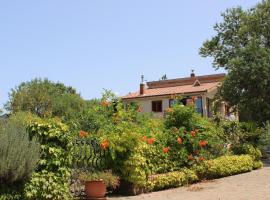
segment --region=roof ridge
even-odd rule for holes
[[[165,80],[151,81],[147,82],[147,84],[156,83],[160,82],[164,83],[172,81],[178,81],[194,79],[202,78],[215,77],[219,77],[226,76],[226,73],[219,73],[217,74],[203,75],[192,77],[185,77],[181,78],[169,79]]]

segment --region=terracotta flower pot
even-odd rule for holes
[[[105,181],[99,180],[101,181],[86,181],[85,184],[85,192],[88,198],[101,198],[105,197],[106,193],[106,186],[104,182]]]

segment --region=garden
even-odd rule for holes
[[[11,113],[8,118],[0,121],[0,200],[30,199],[50,200],[65,199],[82,199],[86,197],[102,197],[102,195],[135,195],[178,187],[205,180],[214,179],[248,172],[263,167],[262,157],[266,157],[265,151],[270,137],[270,125],[265,123],[262,127],[253,122],[245,122],[227,121],[216,116],[212,119],[203,118],[197,114],[193,105],[185,106],[179,104],[167,110],[164,119],[158,119],[149,114],[141,113],[140,106],[133,104],[123,104],[122,100],[109,91],[105,91],[102,98],[89,101],[82,100],[78,94],[70,88],[66,89],[61,85],[39,80],[34,85],[36,90],[38,85],[49,85],[58,90],[51,90],[51,96],[46,97],[51,106],[47,104],[38,105],[35,109],[29,109],[24,103],[34,101],[27,100],[23,102],[21,98],[25,87],[29,91],[33,84],[25,84],[11,95],[10,103]],[[65,100],[63,104],[59,105],[59,92],[67,94],[61,95]],[[81,145],[88,151],[82,151]],[[43,89],[48,90],[48,87],[39,87]],[[45,92],[36,93],[37,96]],[[98,189],[101,193],[97,194]]]

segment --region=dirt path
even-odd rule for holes
[[[214,181],[201,183],[196,184],[189,187],[185,187],[164,191],[141,195],[136,197],[119,197],[109,198],[109,200],[270,200],[270,166],[268,165],[262,169],[239,175],[220,179]]]

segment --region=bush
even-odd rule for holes
[[[194,123],[194,122],[199,115],[196,113],[194,107],[190,106],[178,105],[176,105],[172,108],[174,109],[168,109],[166,113],[165,123],[165,127],[168,129],[172,128],[173,127],[179,128],[184,127],[189,127],[195,129],[195,127],[193,127]]]
[[[170,110],[170,114],[184,112],[192,113],[191,115],[184,114],[192,119],[184,118],[190,122],[184,127],[177,128],[176,126],[170,127],[161,120],[154,120],[144,115],[140,115],[136,110],[132,109],[123,110],[120,103],[118,104],[117,111],[113,114],[114,124],[107,125],[100,129],[96,135],[99,140],[108,140],[110,144],[110,150],[112,154],[113,162],[113,170],[123,179],[138,186],[144,186],[151,174],[161,174],[180,170],[184,167],[191,166],[196,163],[199,163],[205,160],[214,158],[224,153],[224,145],[222,141],[219,137],[219,131],[221,130],[212,123],[196,114],[194,109],[190,107],[186,108],[176,106]],[[170,120],[167,117],[167,122]]]
[[[0,190],[0,200],[22,200],[23,198],[23,191],[21,186],[5,186],[1,185]]]
[[[43,152],[39,164],[38,168],[35,174],[31,177],[31,181],[26,185],[25,192],[26,198],[31,199],[38,199],[42,200],[49,199],[70,199],[71,195],[69,189],[69,185],[71,173],[71,158],[72,136],[67,126],[56,119],[40,119],[35,117],[30,119],[26,123],[27,129],[30,135],[34,137],[38,137],[41,144],[41,148]]]
[[[24,191],[26,199],[33,200],[39,199],[40,200],[62,200],[62,199],[66,200],[73,199],[70,197],[72,197],[69,190],[70,174],[69,173],[65,174],[63,174],[59,172],[49,172],[45,170],[42,171],[37,173],[34,173],[32,177],[30,182],[26,184]]]
[[[40,145],[34,137],[30,140],[25,128],[18,124],[9,122],[2,126],[0,132],[0,181],[1,185],[12,185],[19,182],[20,184],[23,183],[29,179],[31,175],[35,170],[40,157]]]
[[[150,178],[150,182],[149,180],[147,184],[147,189],[150,191],[156,191],[171,188],[177,187],[189,184],[198,181],[198,178],[195,172],[191,170],[187,169],[181,171],[169,172],[170,173],[156,175]]]
[[[252,171],[253,167],[253,159],[248,155],[242,155],[240,156],[224,156],[217,158],[213,160],[206,161],[202,164],[198,166],[194,167],[195,170],[200,178],[205,178],[209,179],[218,178],[234,175],[247,172]]]

